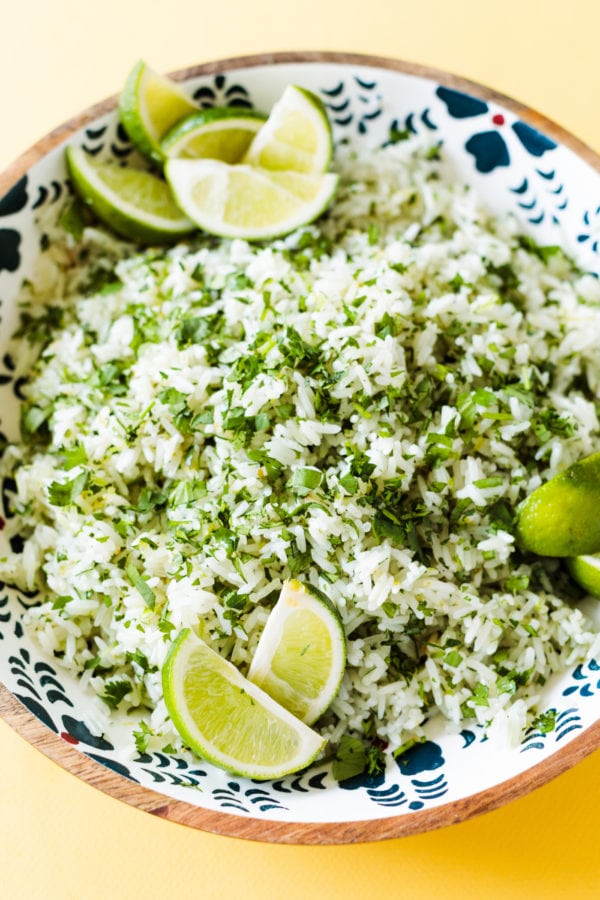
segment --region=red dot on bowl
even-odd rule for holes
[[[69,734],[65,732],[61,732],[60,736],[63,739],[67,742],[76,745],[79,743],[78,739]]]
[[[492,120],[494,124],[499,125],[503,125],[505,121],[505,119],[503,115],[499,113],[494,115]]]

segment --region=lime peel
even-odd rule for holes
[[[572,577],[586,592],[595,597],[600,599],[600,555],[581,555],[567,560],[567,566]]]
[[[544,556],[559,557],[575,557],[600,552],[600,517],[597,512],[600,507],[600,452],[576,462],[533,491],[517,508],[516,527],[517,541],[522,549]]]

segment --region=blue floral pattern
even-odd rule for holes
[[[345,131],[345,140],[354,131],[360,135],[366,135],[372,123],[382,115],[383,111],[381,94],[378,89],[377,81],[354,75],[351,79],[338,81],[334,86],[321,89],[321,94],[331,120],[334,126]]]
[[[79,683],[45,657],[24,632],[19,618],[29,598],[0,584],[0,676],[9,689],[43,724],[77,751],[126,778],[188,803],[237,815],[296,822],[315,798],[312,821],[397,816],[451,802],[515,776],[556,751],[596,720],[600,712],[600,662],[589,659],[549,688],[544,702],[554,717],[552,729],[532,728],[512,754],[500,763],[483,731],[470,725],[455,735],[442,735],[437,722],[426,725],[427,739],[396,759],[389,758],[385,771],[349,779],[337,785],[327,764],[266,784],[235,778],[185,754],[139,753],[131,759],[125,748],[126,726],[116,721],[107,734],[97,734],[88,715],[91,701]],[[499,104],[404,73],[336,63],[310,63],[294,72],[294,79],[320,94],[330,114],[336,143],[383,144],[413,133],[433,142],[443,142],[460,178],[473,182],[495,212],[512,212],[543,242],[555,242],[556,229],[582,267],[595,271],[600,250],[600,177],[567,150]],[[38,237],[33,226],[41,211],[58,210],[69,189],[61,151],[59,147],[19,180],[0,201],[0,293],[5,341],[17,315],[9,304],[37,251]],[[267,109],[290,79],[289,69],[251,68],[197,78],[189,84],[190,93],[200,106],[226,105]],[[92,154],[124,161],[134,152],[115,115],[106,115],[82,129],[76,139]],[[15,432],[20,382],[14,377],[15,365],[3,344],[0,353],[0,436]],[[2,484],[0,518],[9,515],[6,499],[12,485]],[[465,758],[470,780],[465,780]]]
[[[491,118],[494,128],[476,132],[469,137],[465,144],[465,149],[473,155],[477,171],[484,173],[492,172],[499,166],[509,166],[511,161],[509,147],[500,130],[506,123],[504,113],[495,113]],[[445,103],[449,115],[457,119],[471,119],[489,114],[489,106],[487,102],[464,93],[441,86],[436,91],[437,96]],[[556,148],[556,143],[526,123],[516,120],[510,127],[524,149],[534,157],[541,157],[545,153]]]

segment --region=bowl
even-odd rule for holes
[[[79,682],[35,644],[21,623],[25,597],[3,584],[0,597],[0,713],[24,738],[70,772],[114,797],[160,817],[216,833],[265,841],[295,843],[350,843],[392,838],[441,827],[495,808],[547,782],[593,751],[600,744],[600,661],[590,658],[551,680],[544,690],[544,707],[555,710],[554,729],[531,728],[516,747],[501,749],[472,723],[448,735],[434,721],[426,726],[427,737],[396,760],[390,757],[384,772],[335,782],[326,764],[270,782],[256,782],[233,776],[204,762],[170,752],[126,752],[123,723],[116,720],[101,735],[89,724],[91,699]],[[493,213],[514,213],[524,230],[540,244],[560,243],[584,271],[597,272],[600,249],[600,158],[574,137],[530,109],[487,88],[443,72],[395,60],[343,53],[273,53],[209,63],[175,73],[202,105],[238,105],[269,109],[288,83],[298,83],[318,93],[328,109],[337,142],[378,146],[400,131],[442,141],[460,179],[474,186]],[[47,222],[69,190],[64,163],[65,142],[74,141],[114,159],[125,159],[131,148],[117,118],[115,97],[87,110],[40,141],[0,177],[0,293],[2,308],[0,371],[0,429],[7,434],[15,434],[20,384],[5,345],[18,320],[14,299],[40,251],[40,218]]]

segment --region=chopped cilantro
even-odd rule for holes
[[[297,542],[293,538],[289,544],[287,554],[287,562],[291,577],[296,577],[308,571],[312,563],[312,555],[309,549],[302,551],[299,550]]]
[[[85,227],[93,221],[93,218],[88,207],[77,199],[72,200],[62,209],[57,222],[58,226],[62,228],[78,242],[82,237]]]
[[[51,304],[43,305],[43,311],[38,316],[34,316],[31,312],[27,311],[22,312],[20,324],[14,336],[18,338],[24,337],[31,344],[40,344],[44,345],[50,340],[55,332],[63,326],[65,313],[62,308]]]
[[[518,239],[518,246],[540,259],[546,265],[552,257],[563,254],[562,248],[558,245],[539,245],[534,239],[527,235],[520,235]]]
[[[133,731],[134,740],[137,751],[141,754],[145,754],[147,752],[149,741],[153,734],[152,730],[149,727],[142,719],[139,723],[139,729]]]
[[[358,478],[367,481],[375,470],[375,466],[368,457],[366,453],[354,447],[350,444],[346,444],[346,451],[349,461],[351,474]]]
[[[370,775],[378,774],[385,769],[385,756],[380,748],[372,744],[368,744],[355,737],[344,735],[339,742],[332,765],[332,775],[338,781],[344,781],[350,778],[360,775],[364,772]]]
[[[529,575],[525,574],[513,574],[508,577],[505,582],[505,586],[506,590],[512,592],[510,593],[518,594],[528,589],[530,581]]]
[[[21,410],[20,426],[23,439],[27,444],[35,440],[40,441],[46,441],[48,434],[47,422],[53,411],[52,405],[43,408],[34,405],[29,407],[24,406]]]
[[[134,566],[130,564],[126,568],[126,574],[132,585],[139,593],[144,601],[145,605],[150,609],[154,609],[156,601],[156,597],[154,592],[143,577]]]
[[[190,506],[207,495],[207,489],[206,482],[198,478],[192,478],[177,482],[169,491],[168,500],[169,507],[174,508],[178,506]]]
[[[319,348],[308,343],[303,339],[295,328],[291,326],[287,326],[285,330],[285,339],[280,342],[280,349],[283,359],[283,363],[293,369],[298,370],[304,373],[312,373],[322,362]]]
[[[86,465],[88,461],[87,455],[84,447],[80,444],[75,444],[70,447],[63,450],[62,453],[64,462],[63,463],[65,469],[69,470],[80,465]]]
[[[131,691],[132,687],[131,683],[127,680],[115,680],[105,684],[105,688],[101,698],[111,709],[116,710],[121,702],[127,694]]]
[[[341,486],[351,495],[356,494],[359,488],[359,483],[357,478],[351,473],[347,473],[347,474],[341,477],[339,481]]]
[[[222,314],[218,313],[213,315],[197,316],[192,316],[184,318],[181,322],[177,331],[177,338],[178,346],[181,348],[194,344],[201,344],[209,338],[220,334],[224,325],[224,320]]]
[[[63,610],[69,602],[71,602],[73,598],[67,595],[62,595],[54,598],[52,605],[52,610]]]
[[[496,689],[499,694],[507,693],[512,694],[516,691],[517,687],[515,680],[511,677],[507,675],[503,675],[498,678],[496,682]]]
[[[482,683],[478,683],[475,687],[473,694],[473,699],[474,705],[479,706],[489,706],[489,687]]]
[[[411,139],[411,133],[407,128],[401,129],[397,120],[394,120],[389,130],[388,137],[388,142],[393,144],[405,141]]]
[[[556,724],[557,709],[552,708],[538,715],[531,723],[531,727],[538,730],[542,734],[547,734],[555,730]]]
[[[134,509],[139,512],[143,512],[156,511],[165,506],[169,495],[161,490],[154,489],[146,485],[142,487],[135,505]]]
[[[52,481],[48,487],[48,500],[51,505],[58,506],[68,506],[72,504],[77,500],[88,484],[89,476],[89,471],[83,471],[72,479],[65,482],[60,482]]]
[[[157,666],[151,665],[146,655],[137,647],[135,651],[126,651],[126,657],[128,661],[133,663],[141,669],[145,673],[158,671]]]
[[[320,486],[322,478],[322,474],[320,470],[314,467],[300,467],[293,470],[290,486],[300,496],[305,496]]]
[[[457,667],[461,663],[463,659],[463,655],[459,652],[454,649],[445,654],[442,661],[451,667]]]

